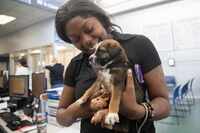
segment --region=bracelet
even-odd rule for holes
[[[148,107],[145,103],[141,103],[141,104],[145,109],[145,114],[144,118],[137,131],[137,133],[140,133],[142,128],[147,121],[149,116],[149,111]]]
[[[137,133],[140,133],[142,128],[144,125],[148,120],[152,120],[153,116],[154,118],[154,112],[153,114],[154,110],[150,103],[146,102],[145,103],[141,103],[141,104],[145,109],[145,115],[142,122],[139,127],[137,131]]]
[[[154,110],[154,109],[148,101],[147,103],[146,103],[150,113],[149,116],[149,120],[152,120],[155,115]]]
[[[151,119],[155,116],[153,106],[152,108],[151,104],[148,102],[143,103],[146,105],[148,109],[148,115],[149,113],[148,118],[148,120],[153,120]]]

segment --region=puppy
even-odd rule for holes
[[[127,77],[128,63],[128,59],[126,54],[124,50],[120,45],[119,42],[116,41],[112,39],[107,39],[97,44],[95,48],[95,52],[89,57],[90,62],[94,69],[97,73],[97,78],[95,82],[92,85],[84,94],[78,101],[79,104],[82,104],[88,101],[88,100],[97,90],[101,88],[102,84],[111,94],[111,95],[108,108],[109,111],[105,119],[105,124],[112,125],[119,122],[119,116],[118,116],[120,101],[123,89],[125,89],[125,82]]]

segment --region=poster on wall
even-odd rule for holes
[[[144,25],[142,29],[144,35],[148,37],[154,44],[157,50],[160,51],[169,51],[173,50],[173,41],[172,32],[171,28],[172,28],[170,23],[163,23],[159,24],[149,25]]]
[[[191,18],[187,19],[181,20],[174,22],[173,23],[173,27],[174,39],[175,49],[179,50],[181,49],[185,49],[192,48],[190,49],[200,48],[200,18]]]

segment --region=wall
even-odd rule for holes
[[[185,83],[189,79],[195,77],[194,88],[196,96],[200,97],[200,68],[200,45],[193,47],[191,47],[189,43],[189,47],[181,48],[176,48],[177,42],[177,38],[173,38],[174,34],[175,24],[180,21],[185,20],[196,18],[200,18],[200,0],[185,0],[164,5],[139,11],[122,14],[113,17],[113,21],[117,24],[121,26],[124,32],[139,34],[145,34],[144,29],[145,26],[148,26],[165,24],[165,29],[158,29],[161,30],[165,30],[170,34],[159,31],[160,34],[164,33],[165,35],[159,37],[163,37],[169,38],[167,41],[171,40],[170,44],[166,44],[166,41],[162,44],[156,44],[156,40],[152,42],[155,44],[161,58],[165,74],[168,75],[175,75],[177,79],[178,83]],[[168,64],[168,58],[175,58],[175,67],[170,67]],[[183,27],[182,31],[176,31],[179,32],[187,32],[187,27]],[[150,40],[156,39],[152,36],[148,38],[152,39]],[[192,44],[193,39],[187,42]],[[164,47],[169,50],[162,50],[162,47]],[[180,40],[184,40],[186,38],[180,38]],[[168,25],[169,31],[166,30],[166,29]],[[187,33],[182,35],[186,37]],[[152,32],[154,32],[153,29],[152,27]],[[173,36],[169,37],[167,35]],[[200,35],[199,33],[196,34]],[[164,40],[164,38],[161,39]]]
[[[9,35],[2,38],[0,38],[0,52],[5,53],[9,53],[20,50],[25,49],[37,47],[46,45],[52,42],[53,42],[54,36],[54,20],[52,19],[45,21],[31,26],[22,30]]]
[[[4,38],[0,38],[0,54],[3,54],[8,52],[7,41],[8,43],[7,39],[9,38],[6,37],[2,37]]]

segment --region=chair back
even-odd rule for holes
[[[194,82],[194,78],[193,77],[190,81],[189,90],[193,91],[192,90],[193,82]]]
[[[176,81],[175,76],[165,76],[165,80],[167,85],[169,88],[170,89],[174,88],[177,84]]]
[[[174,90],[173,97],[173,104],[177,103],[176,102],[176,99],[179,98],[180,94],[179,96],[179,90],[181,86],[182,85],[178,85]]]
[[[45,73],[41,72],[42,73],[33,73],[32,76],[32,92],[33,96],[39,98],[41,94],[43,94],[46,90],[46,86]]]
[[[186,82],[181,89],[181,98],[182,98],[188,93],[190,80]]]

